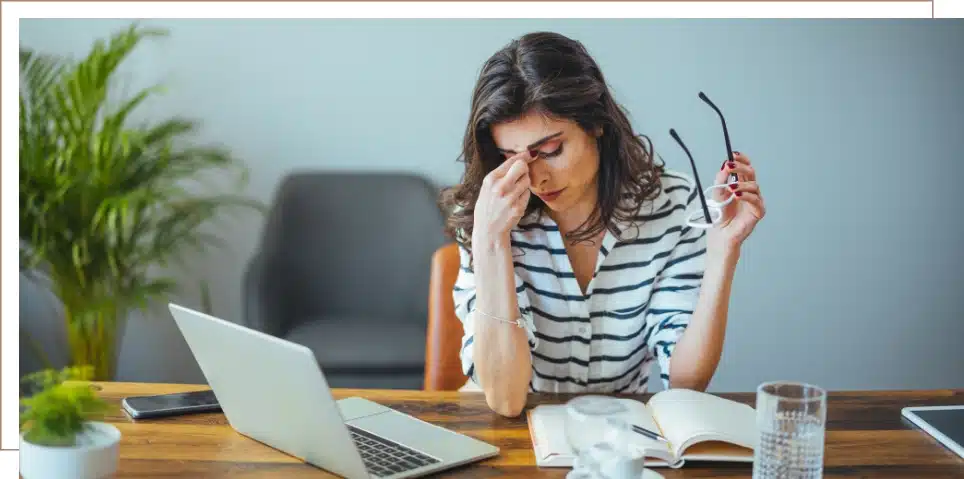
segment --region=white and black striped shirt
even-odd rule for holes
[[[686,226],[687,213],[700,206],[692,178],[670,170],[661,175],[661,191],[656,199],[644,204],[634,221],[619,224],[620,233],[618,237],[606,231],[593,276],[584,295],[572,270],[558,226],[547,215],[535,213],[524,218],[510,233],[513,256],[517,298],[521,316],[528,325],[533,372],[529,390],[540,392],[645,392],[653,362],[658,362],[664,387],[668,387],[669,360],[678,339],[686,327],[696,303],[703,274],[705,253],[705,230]],[[475,284],[467,251],[460,247],[461,269],[453,292],[456,310],[465,330],[460,354],[464,373],[478,384],[473,358],[473,321],[495,321],[488,317],[475,315]]]

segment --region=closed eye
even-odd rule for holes
[[[554,150],[546,151],[539,149],[533,149],[528,152],[534,157],[550,158],[558,156],[563,152],[563,142],[558,140],[550,142],[548,142],[542,145],[543,148],[552,146],[555,144],[559,145]],[[499,151],[503,157],[507,159],[515,155],[517,152],[510,150],[505,150],[499,149]]]
[[[563,149],[563,144],[560,142],[558,147],[554,150],[548,152],[544,151],[538,150],[537,155],[544,158],[550,158],[558,156],[562,153]]]

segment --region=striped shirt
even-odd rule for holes
[[[510,233],[519,314],[526,324],[532,361],[531,392],[646,392],[653,363],[659,364],[664,389],[668,387],[670,359],[677,341],[686,327],[696,303],[703,274],[706,247],[705,230],[686,226],[686,216],[700,205],[691,177],[667,169],[661,176],[661,190],[655,199],[645,203],[632,221],[619,223],[619,236],[607,231],[602,241],[593,277],[584,295],[575,277],[558,226],[545,214],[533,213],[522,219]],[[464,332],[460,355],[464,373],[478,385],[473,356],[473,321],[496,321],[475,313],[475,283],[468,252],[460,246],[461,268],[453,292],[457,315],[463,324]]]

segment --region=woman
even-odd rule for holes
[[[717,199],[736,195],[723,212],[720,223],[709,229],[687,227],[686,216],[700,205],[692,178],[656,165],[651,145],[633,132],[631,124],[607,88],[599,67],[580,43],[554,33],[532,33],[512,42],[485,62],[475,89],[462,151],[466,170],[461,184],[443,193],[443,204],[449,208],[448,232],[460,245],[461,267],[453,294],[457,313],[464,327],[461,355],[464,373],[483,389],[489,408],[504,416],[517,416],[524,409],[528,392],[645,392],[652,363],[658,363],[665,387],[704,390],[715,372],[722,351],[730,289],[742,243],[764,215],[764,205],[748,156],[736,153],[733,163],[725,161],[714,183],[723,184],[730,173],[738,174],[738,183]]]

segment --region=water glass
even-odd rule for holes
[[[645,457],[636,457],[629,447],[631,430],[627,419],[628,409],[619,399],[603,396],[588,395],[575,398],[567,403],[565,423],[565,433],[568,442],[575,455],[573,468],[566,479],[637,479],[642,477]]]
[[[753,479],[820,479],[823,475],[823,468],[826,420],[826,391],[814,385],[794,382],[768,382],[758,386],[756,404],[759,439],[755,452],[753,471]]]

